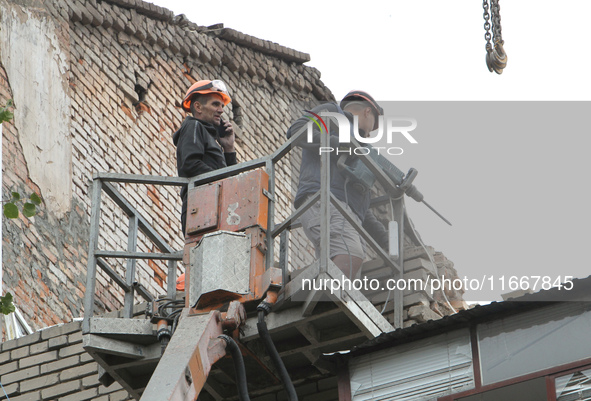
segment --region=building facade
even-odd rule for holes
[[[248,161],[271,153],[284,143],[286,129],[306,109],[335,98],[321,80],[319,71],[304,64],[311,59],[307,54],[218,25],[203,27],[143,0],[0,0],[0,106],[14,100],[14,118],[2,128],[2,182],[4,197],[14,190],[24,196],[36,193],[44,200],[33,218],[3,219],[2,290],[13,294],[23,322],[35,334],[0,344],[0,379],[12,399],[121,400],[128,398],[123,390],[102,388],[96,378],[97,366],[82,350],[79,322],[71,322],[83,315],[91,215],[91,181],[97,172],[176,177],[176,151],[171,137],[186,115],[179,103],[190,84],[202,79],[221,79],[227,84],[233,100],[223,115],[234,123],[238,161]],[[121,183],[115,185],[171,248],[181,250],[184,244],[180,226],[179,187]],[[404,298],[405,327],[451,314],[450,302],[456,308],[464,306],[460,292],[428,294],[424,291],[405,291]],[[456,276],[454,265],[441,254],[408,239],[404,274],[421,279],[435,275]],[[120,251],[128,249],[129,218],[116,203],[107,199],[102,202],[99,248]],[[135,280],[155,297],[167,293],[167,264],[161,260],[137,261]],[[299,158],[296,152],[287,156],[275,178],[282,188],[275,198],[278,219],[288,217],[292,210],[293,176]],[[95,314],[114,313],[123,307],[123,293],[103,271],[97,278]],[[293,230],[291,243],[290,268],[296,269],[312,262],[313,249],[300,230]],[[311,384],[301,380],[297,387],[310,396],[323,393],[326,401],[336,393],[336,377],[329,375]],[[149,238],[140,236],[137,243],[138,252],[153,252],[157,249]],[[125,277],[126,264],[115,260],[109,263],[113,271]],[[371,301],[380,306],[389,301],[386,294],[371,294]],[[386,274],[376,265],[369,265],[367,273],[383,279]],[[185,270],[179,263],[177,274]]]
[[[476,307],[442,319],[384,334],[344,355],[347,367],[339,377],[343,392],[348,395],[340,400],[415,400],[460,401],[539,401],[588,400],[591,395],[591,347],[585,335],[591,325],[591,307],[589,296],[591,279],[573,280],[572,290],[566,291],[555,288],[497,303]]]
[[[1,1],[2,34],[1,103],[14,98],[14,119],[3,128],[3,193],[16,191],[26,196],[34,192],[43,198],[43,203],[36,217],[5,221],[3,238],[4,290],[14,294],[15,302],[32,328],[37,329],[80,317],[84,292],[90,207],[89,183],[96,171],[176,177],[176,152],[171,134],[180,126],[185,114],[179,106],[183,95],[193,81],[217,77],[227,83],[233,99],[225,114],[236,126],[238,160],[247,161],[272,152],[284,141],[286,130],[302,109],[315,102],[332,99],[332,93],[322,84],[318,70],[302,65],[310,59],[308,55],[225,28],[199,26],[147,2],[131,1],[75,1],[37,2]],[[163,238],[175,249],[181,249],[183,244],[179,220],[180,207],[177,187],[165,187],[121,185],[119,189],[149,218]],[[128,218],[112,203],[104,206],[100,245],[104,249],[126,249]],[[155,261],[139,266],[137,280],[156,295],[166,288],[166,268]],[[118,294],[112,293],[108,276],[99,278],[100,308],[107,311],[121,308]],[[279,201],[283,214],[287,213],[289,199],[284,196]],[[140,240],[138,250],[151,251],[151,244]],[[122,266],[114,265],[115,271],[122,271]],[[278,181],[290,182],[285,176]]]

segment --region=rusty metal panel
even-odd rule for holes
[[[265,194],[268,189],[268,176],[265,171],[258,169],[227,178],[211,184],[191,189],[188,194],[187,221],[187,243],[196,241],[194,237],[219,230],[234,231],[242,231],[249,227],[258,225],[264,229],[267,229],[268,204],[269,200]]]
[[[265,229],[267,228],[268,200],[264,193],[268,188],[268,175],[262,170],[255,170],[250,172],[241,174],[227,179],[222,182],[223,188],[223,192],[221,197],[220,220],[220,229],[231,231],[241,231],[248,227],[257,225]]]
[[[221,184],[217,182],[203,186],[194,188],[188,193],[187,222],[187,234],[196,234],[202,232],[214,230],[217,228],[219,219],[220,194],[221,190]]]

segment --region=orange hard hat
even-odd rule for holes
[[[190,111],[190,106],[192,97],[197,94],[217,94],[221,96],[225,105],[229,104],[232,101],[227,91],[226,85],[220,80],[201,80],[193,84],[187,91],[182,103],[182,106],[185,111]]]
[[[344,109],[347,103],[352,101],[359,100],[367,102],[370,106],[373,111],[376,118],[374,126],[374,130],[378,128],[378,116],[384,115],[384,111],[382,107],[377,103],[371,95],[366,92],[358,90],[352,90],[341,100],[340,107]]]
[[[176,290],[180,291],[184,291],[185,289],[185,274],[183,273],[177,278],[176,283]]]

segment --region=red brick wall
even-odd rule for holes
[[[4,220],[3,254],[4,272],[3,289],[14,293],[16,303],[34,330],[83,315],[82,305],[85,283],[91,203],[89,185],[95,172],[108,172],[176,176],[175,151],[171,136],[185,116],[178,103],[193,79],[222,78],[228,85],[234,100],[225,117],[235,121],[239,161],[245,161],[269,154],[283,143],[285,132],[295,117],[312,102],[333,96],[319,80],[319,71],[301,64],[307,55],[230,31],[218,32],[174,19],[169,11],[141,2],[123,0],[102,2],[65,0],[44,3],[44,7],[26,7],[0,0],[1,11],[7,13],[14,9],[25,10],[36,20],[50,19],[49,33],[59,39],[60,57],[68,61],[64,79],[70,106],[68,121],[71,156],[71,176],[59,177],[71,183],[72,195],[63,217],[53,212],[48,198],[33,219]],[[141,210],[165,241],[177,250],[182,248],[179,218],[178,188],[116,184],[132,204]],[[15,122],[6,124],[3,133],[3,187],[5,192],[16,190],[24,194],[36,191],[42,198],[46,195],[30,177],[20,140],[23,134]],[[128,224],[126,215],[110,201],[104,201],[102,211],[100,249],[125,250]],[[166,263],[156,262],[138,262],[137,280],[153,294],[162,294],[166,286]],[[107,276],[101,274],[97,283],[97,311],[121,308],[122,294]],[[11,79],[0,65],[0,104],[13,97]],[[279,196],[279,211],[284,218],[289,212],[289,196]],[[154,246],[141,236],[137,251],[154,251]],[[147,92],[141,106],[135,89],[141,87]],[[124,276],[124,262],[112,263],[114,269]],[[297,252],[293,262],[302,265],[306,254]],[[289,172],[279,174],[279,181],[289,183]],[[26,104],[16,104],[15,113],[23,112]]]
[[[24,131],[16,119],[3,128],[3,188],[5,193],[15,190],[23,194],[37,193],[46,200],[33,219],[3,220],[3,289],[14,293],[16,303],[35,330],[83,315],[82,299],[84,295],[91,205],[89,184],[96,171],[176,177],[176,155],[171,136],[185,116],[179,103],[188,86],[196,79],[221,78],[228,84],[233,100],[224,117],[234,122],[237,133],[237,151],[240,162],[270,154],[283,143],[286,130],[303,109],[320,100],[332,99],[332,93],[321,83],[319,70],[304,65],[307,55],[230,30],[210,30],[174,16],[169,11],[138,0],[75,1],[33,2],[28,6],[0,0],[0,10],[5,16],[16,10],[21,17],[44,22],[47,36],[55,37],[58,58],[66,63],[61,79],[68,98],[67,128],[67,156],[72,158],[71,171],[59,177],[72,190],[64,213],[56,213],[42,182],[31,179],[31,166],[23,150]],[[181,249],[178,188],[146,185],[114,184],[142,213],[171,247]],[[128,222],[124,213],[103,195],[99,249],[126,250]],[[166,263],[139,261],[136,279],[154,295],[163,294],[166,287]],[[96,312],[118,310],[122,305],[122,293],[108,276],[101,274],[97,280]],[[292,159],[287,158],[277,176],[277,181],[283,184],[277,197],[278,222],[291,212],[290,192]],[[293,268],[310,264],[311,246],[297,230],[292,237],[294,243],[290,257]],[[0,64],[0,105],[16,95],[12,91],[20,79],[36,80],[18,74],[8,75],[4,66]],[[138,252],[155,251],[155,247],[143,236],[139,237]],[[422,309],[435,301],[444,306],[446,300],[415,297]],[[117,260],[111,267],[124,276],[125,263]],[[16,103],[15,114],[22,113],[29,107],[26,101]],[[138,91],[146,94],[140,104]],[[407,313],[405,317],[412,323],[415,319]],[[452,298],[461,298],[461,294],[448,294]],[[2,48],[3,58],[10,49]]]
[[[117,382],[106,388],[98,382],[98,365],[82,347],[82,336],[80,328],[80,322],[75,322],[37,332],[32,335],[0,344],[0,379],[6,392],[12,401],[48,400],[77,401],[91,400],[100,401],[122,401],[131,399],[126,391]],[[0,391],[0,399],[6,399],[4,393]]]

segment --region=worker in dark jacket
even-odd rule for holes
[[[345,208],[352,212],[367,231],[387,251],[388,237],[387,231],[369,209],[370,199],[370,190],[360,191],[358,187],[350,183],[345,173],[337,167],[337,155],[331,152],[330,188],[333,195],[344,204]],[[288,139],[311,121],[309,117],[325,111],[344,114],[352,124],[356,115],[358,119],[358,132],[364,137],[378,127],[378,117],[383,114],[383,110],[368,93],[360,91],[352,91],[344,97],[339,106],[332,103],[321,104],[297,120],[289,129],[287,133]],[[333,205],[330,209],[330,247],[329,258],[350,278],[356,278],[365,257],[364,242],[358,233]],[[297,144],[302,147],[302,158],[298,189],[294,203],[297,209],[310,196],[315,194],[320,188],[320,158],[319,151],[321,131],[313,124],[312,142],[307,142],[305,138]],[[315,246],[316,258],[320,256],[320,224],[319,201],[301,216],[302,225],[305,233]],[[336,149],[340,146],[338,124],[330,124],[330,148]]]
[[[178,131],[173,134],[173,142],[177,148],[177,170],[180,177],[193,177],[228,166],[236,164],[236,154],[234,146],[235,136],[231,122],[224,122],[221,117],[224,107],[230,103],[231,99],[223,82],[219,80],[203,80],[195,83],[189,88],[183,100],[182,106],[184,110],[190,112],[193,116],[187,116]],[[181,191],[182,205],[182,211],[181,218],[183,234],[186,234],[187,188],[183,187]]]

